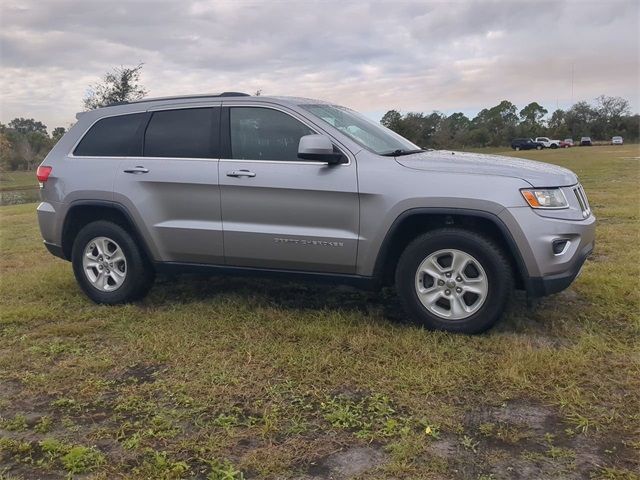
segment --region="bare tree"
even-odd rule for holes
[[[144,64],[140,62],[137,66],[130,68],[122,66],[115,68],[106,74],[101,82],[90,87],[88,92],[83,101],[86,110],[90,110],[129,101],[134,101],[142,98],[147,95],[148,91],[139,83],[141,70]]]

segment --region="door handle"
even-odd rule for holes
[[[227,172],[226,176],[231,177],[255,177],[256,175],[255,173],[248,170],[236,170],[228,172]]]
[[[148,173],[149,171],[148,169],[143,167],[144,166],[136,166],[136,167],[129,169],[125,169],[124,171],[125,173],[138,174]]]

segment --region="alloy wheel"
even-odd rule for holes
[[[477,259],[468,253],[455,249],[444,249],[435,252],[426,257],[418,267],[415,278],[415,288],[418,297],[423,306],[435,315],[441,318],[451,320],[462,320],[472,315],[482,307],[488,295],[489,285],[485,270]]]
[[[123,283],[127,274],[127,262],[123,251],[119,245],[113,240],[107,237],[102,236],[95,238],[88,242],[85,248],[83,256],[83,270],[86,277],[93,286],[97,289],[106,292],[111,292],[117,290]]]

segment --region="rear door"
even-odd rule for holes
[[[143,144],[142,157],[125,158],[120,163],[115,182],[114,199],[127,207],[152,251],[155,260],[161,261],[220,264],[224,262],[218,174],[220,109],[218,104],[212,106],[159,109],[148,112],[148,118],[140,137]]]
[[[225,105],[222,112],[222,149],[224,157],[219,164],[224,237],[225,260],[228,265],[341,273],[355,273],[359,220],[359,207],[355,159],[349,157],[346,164],[330,165],[324,162],[301,161],[297,158],[298,144],[301,136],[318,132],[296,113],[280,107]]]

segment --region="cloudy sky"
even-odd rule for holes
[[[550,110],[603,94],[627,97],[636,113],[640,108],[640,1],[575,1],[439,2],[273,1],[230,1],[0,0],[0,84],[2,88],[0,120],[4,123],[17,116],[38,118],[51,127],[69,124],[80,109],[88,85],[95,83],[112,66],[145,63],[142,79],[151,96],[213,92],[229,90],[321,98],[350,106],[378,119],[391,107],[405,111],[462,111],[471,115],[506,98],[520,107],[535,99]]]

